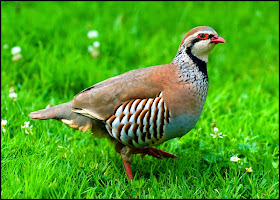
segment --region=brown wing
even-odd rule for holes
[[[128,100],[137,99],[141,99],[152,98],[156,97],[159,93],[163,91],[165,87],[170,81],[170,73],[174,73],[174,67],[171,63],[167,65],[162,65],[156,66],[135,70],[130,71],[121,75],[111,78],[99,83],[92,86],[84,90],[75,96],[72,101],[72,111],[82,114],[89,117],[98,119],[103,120],[111,116],[114,112],[114,108]]]

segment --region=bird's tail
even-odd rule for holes
[[[40,110],[33,112],[30,113],[29,116],[32,120],[41,120],[52,119],[56,119],[61,120],[59,119],[67,118],[67,116],[71,113],[70,102],[69,102],[62,104],[58,105],[48,108]]]
[[[91,130],[93,125],[94,125],[94,120],[90,118],[77,113],[73,112],[71,106],[71,102],[69,102],[58,105],[45,109],[33,112],[32,111],[29,115],[32,120],[38,120],[55,119],[60,121],[66,124],[75,129],[85,132],[88,130]]]

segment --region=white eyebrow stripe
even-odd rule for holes
[[[208,35],[212,34],[216,34],[210,31],[199,31],[191,35],[184,40],[184,43],[190,38],[194,36],[196,36],[201,33],[208,34]]]

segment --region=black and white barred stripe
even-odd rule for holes
[[[170,117],[168,109],[165,104],[162,97],[162,93],[159,93],[155,98],[143,99],[136,99],[127,101],[122,104],[118,106],[114,109],[114,114],[105,120],[107,129],[110,135],[115,138],[122,142],[123,144],[135,147],[143,147],[150,146],[162,143],[166,140],[164,133],[166,123],[170,123],[169,122]]]

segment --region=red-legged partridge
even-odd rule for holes
[[[153,148],[152,146],[160,144],[170,139],[182,136],[191,130],[197,122],[201,114],[208,90],[208,80],[206,64],[208,60],[208,54],[217,43],[225,43],[224,39],[218,36],[215,30],[206,26],[200,26],[192,29],[185,35],[179,47],[177,54],[170,64],[159,65],[141,69],[133,70],[118,76],[106,80],[92,86],[82,91],[74,97],[72,101],[49,108],[30,113],[30,117],[34,120],[39,119],[56,119],[68,125],[73,128],[84,132],[90,130],[94,136],[101,137],[108,137],[115,145],[116,151],[121,154],[122,159],[128,178],[133,179],[132,171],[130,166],[131,154],[135,154],[150,155],[160,159],[164,157],[176,158],[176,156],[164,151]]]

